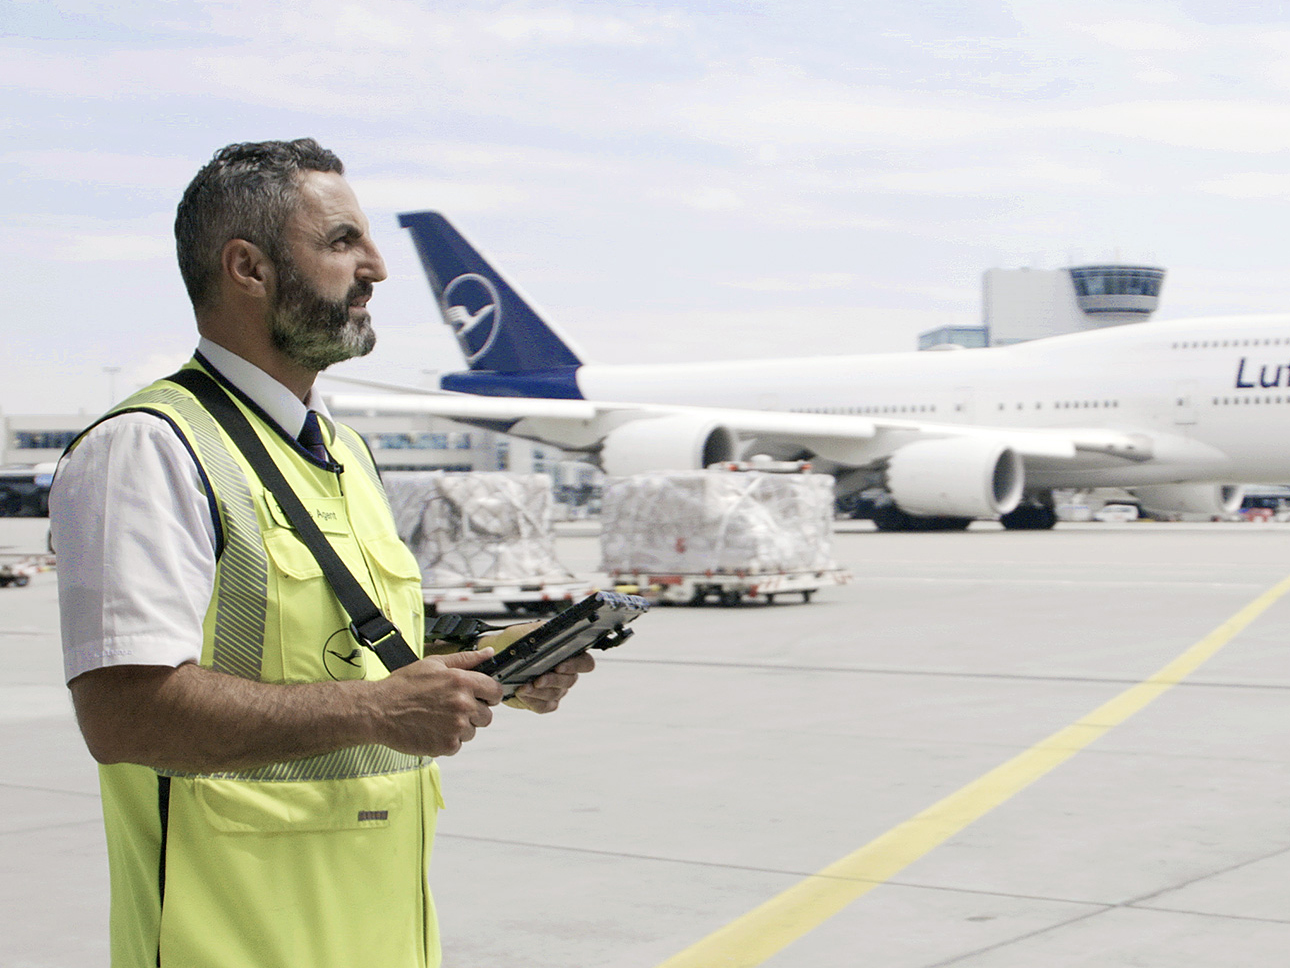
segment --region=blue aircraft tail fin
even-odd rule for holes
[[[400,213],[399,225],[409,230],[446,324],[453,330],[471,372],[442,378],[444,388],[493,395],[579,396],[572,376],[582,362],[565,337],[558,333],[443,216],[435,212]]]

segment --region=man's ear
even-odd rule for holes
[[[224,245],[221,255],[221,265],[224,277],[236,291],[251,298],[265,299],[271,295],[276,279],[273,263],[259,247],[243,239],[232,239]]]

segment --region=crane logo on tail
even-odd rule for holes
[[[442,310],[445,321],[454,332],[469,364],[472,364],[490,348],[497,334],[501,315],[501,303],[498,292],[491,280],[477,273],[466,273],[455,278],[445,286],[442,298]]]

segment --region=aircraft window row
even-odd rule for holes
[[[1190,341],[1186,342],[1177,342],[1171,345],[1173,349],[1221,348],[1238,347],[1285,345],[1290,345],[1290,338],[1265,338],[1263,339]]]
[[[1119,401],[1113,400],[1096,400],[1092,401],[1057,401],[1052,404],[1053,409],[1086,409],[1091,408],[1106,409],[1119,408]],[[1014,405],[1016,410],[1024,410],[1026,405],[1022,402],[1018,402]],[[1043,402],[1034,402],[1033,409],[1038,410],[1043,409]],[[996,408],[1001,411],[1006,409],[1007,403],[999,402]]]
[[[1260,404],[1275,404],[1290,403],[1290,397],[1276,396],[1249,396],[1245,397],[1212,397],[1212,403],[1216,406]]]
[[[880,406],[871,406],[840,408],[807,408],[796,412],[849,415],[903,414],[924,413],[936,413],[936,405],[894,405]]]

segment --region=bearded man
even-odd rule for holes
[[[183,380],[166,379],[131,396],[79,437],[62,460],[51,494],[66,675],[81,729],[100,770],[111,882],[111,947],[113,968],[362,968],[433,968],[441,963],[437,927],[425,876],[441,796],[435,756],[453,754],[490,721],[503,692],[496,681],[472,670],[490,650],[421,659],[390,673],[351,637],[347,616],[315,560],[255,470]],[[339,159],[311,139],[226,146],[198,173],[179,204],[175,226],[178,260],[201,334],[195,356],[185,367],[210,376],[251,425],[276,466],[366,592],[419,655],[424,623],[418,567],[399,540],[371,455],[357,433],[333,421],[313,382],[326,366],[370,352],[376,340],[366,303],[387,271]],[[591,660],[583,656],[534,681],[517,695],[533,711],[551,712]]]

